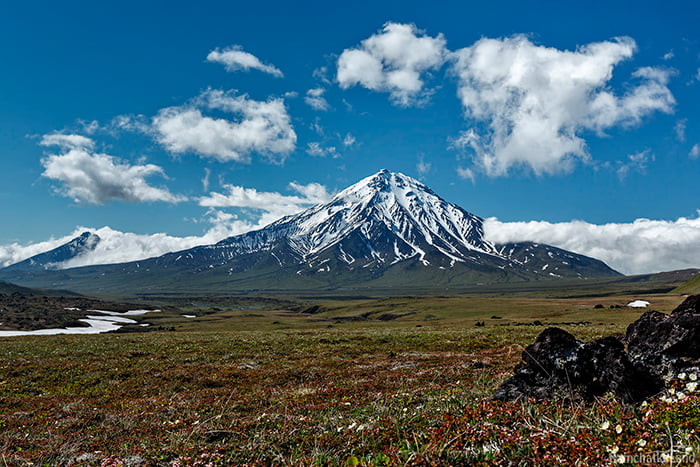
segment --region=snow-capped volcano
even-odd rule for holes
[[[163,267],[207,275],[219,275],[224,272],[232,282],[274,278],[275,285],[299,287],[311,283],[335,286],[381,280],[393,282],[416,280],[429,283],[461,280],[465,282],[519,280],[537,278],[609,276],[618,274],[599,261],[545,245],[527,244],[494,245],[484,239],[482,219],[441,198],[425,185],[406,175],[383,170],[339,192],[332,200],[279,220],[262,229],[226,239],[216,244],[170,254],[148,261],[148,267]],[[409,270],[412,276],[402,275]]]
[[[549,246],[530,243],[496,245],[484,239],[482,219],[441,198],[425,185],[406,175],[383,170],[339,192],[332,200],[279,220],[259,230],[228,238],[213,245],[201,246],[142,261],[61,271],[64,277],[80,277],[81,282],[100,282],[94,286],[110,288],[106,283],[130,283],[132,288],[184,287],[188,284],[226,289],[300,289],[324,287],[372,286],[393,287],[472,284],[478,282],[494,282],[551,278],[574,278],[611,276],[619,274],[600,261]],[[63,286],[71,288],[70,280]]]
[[[467,260],[472,251],[496,255],[496,247],[483,239],[482,219],[440,198],[425,185],[405,175],[383,170],[340,192],[328,203],[318,205],[296,215],[286,217],[251,235],[259,239],[258,232],[266,232],[263,242],[241,242],[241,237],[233,237],[218,243],[215,247],[236,247],[239,253],[248,252],[270,245],[283,237],[287,240],[291,249],[306,262],[332,245],[345,252],[343,257],[349,265],[357,258],[346,250],[357,250],[358,246],[367,250],[356,254],[361,258],[392,264],[410,258],[417,258],[426,265],[430,264],[426,257],[431,246],[451,262]],[[350,238],[361,245],[342,247]]]

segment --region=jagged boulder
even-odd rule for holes
[[[658,384],[651,388],[644,383],[650,376],[640,371],[628,360],[622,341],[613,337],[608,337],[589,342],[578,341],[573,335],[559,328],[548,328],[539,335],[534,344],[527,347],[523,353],[523,361],[516,366],[513,376],[504,382],[495,394],[495,399],[507,401],[529,398],[541,400],[554,398],[576,400],[590,400],[597,396],[610,392],[625,401],[633,401],[650,395],[657,391]]]
[[[628,327],[625,339],[629,358],[636,366],[646,368],[651,374],[667,383],[674,379],[679,372],[697,372],[700,365],[700,294],[689,297],[669,315],[664,314],[654,311],[647,312]]]
[[[700,296],[691,296],[669,315],[653,311],[647,312],[628,327],[624,341],[615,337],[608,337],[589,342],[578,341],[573,335],[559,328],[548,328],[539,335],[534,343],[523,351],[522,362],[515,367],[514,375],[503,383],[496,392],[494,398],[498,400],[509,401],[527,398],[539,400],[552,399],[589,400],[610,392],[625,403],[636,403],[660,393],[680,372],[700,373]]]

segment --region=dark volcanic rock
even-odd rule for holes
[[[559,328],[548,328],[539,335],[535,343],[527,347],[523,353],[523,362],[516,366],[514,376],[505,381],[494,395],[496,400],[515,400],[523,398],[533,398],[540,400],[559,398],[576,400],[580,399],[589,400],[610,391],[622,400],[631,401],[651,395],[646,393],[644,381],[647,376],[634,367],[627,357],[622,343],[613,336],[586,343],[579,341],[571,334]]]
[[[523,398],[588,400],[609,392],[625,402],[634,403],[658,394],[682,371],[700,372],[700,296],[691,296],[669,315],[650,310],[629,326],[624,340],[628,348],[617,337],[608,337],[589,342],[582,342],[566,331],[556,328],[548,328],[539,335],[534,344],[527,347],[523,353],[522,362],[515,367],[514,375],[503,383],[494,396],[498,400],[511,401]]]
[[[626,335],[627,351],[630,358],[636,366],[647,368],[651,374],[667,383],[675,377],[680,371],[696,371],[700,366],[700,296],[696,295],[688,298],[669,315],[651,311],[647,312],[638,320],[628,327]]]

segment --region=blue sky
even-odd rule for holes
[[[359,2],[343,5],[332,2],[69,2],[26,2],[5,6],[0,22],[2,73],[0,77],[0,201],[4,221],[0,234],[0,261],[7,263],[65,240],[82,227],[121,233],[144,244],[140,254],[187,246],[250,229],[312,204],[382,168],[419,178],[446,199],[491,220],[493,238],[546,241],[600,257],[628,273],[692,265],[686,248],[700,249],[700,183],[700,36],[700,8],[689,2],[462,2]],[[650,242],[672,239],[677,248],[640,260],[644,252],[615,250],[640,235]]]

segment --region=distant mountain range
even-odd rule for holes
[[[494,244],[484,239],[482,219],[441,198],[425,185],[405,175],[383,170],[339,192],[331,201],[281,219],[259,230],[228,238],[214,245],[202,246],[145,260],[127,263],[56,270],[64,262],[94,248],[100,238],[89,232],[56,249],[0,270],[0,278],[15,283],[83,290],[116,290],[131,291],[201,289],[225,291],[331,289],[361,287],[449,287],[475,283],[603,277],[621,275],[601,261],[547,245],[531,243]]]

